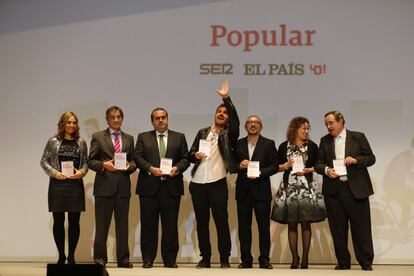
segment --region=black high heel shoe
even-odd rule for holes
[[[59,255],[59,257],[57,263],[58,264],[65,264],[66,260],[66,256],[64,255]]]
[[[293,263],[292,261],[292,264],[290,265],[290,269],[298,269],[299,267],[300,258],[298,255],[297,259],[297,263]]]
[[[300,266],[301,269],[308,269],[308,258],[306,255],[306,258],[302,258],[302,262]]]
[[[76,264],[74,256],[68,256],[68,259],[67,257],[68,264],[75,265]]]

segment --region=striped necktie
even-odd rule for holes
[[[115,137],[114,141],[114,145],[115,151],[116,153],[120,153],[121,151],[121,147],[120,143],[119,134],[118,132],[114,132]]]

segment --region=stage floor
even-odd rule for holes
[[[198,275],[199,276],[215,276],[219,275],[232,276],[239,276],[243,275],[250,276],[253,274],[268,275],[273,275],[283,276],[281,275],[296,276],[310,275],[319,276],[332,276],[334,265],[311,265],[308,270],[290,270],[288,265],[274,265],[274,270],[268,270],[256,268],[250,269],[237,269],[237,264],[232,264],[232,268],[228,269],[220,269],[218,264],[212,264],[212,269],[195,269],[195,264],[180,264],[178,269],[165,268],[160,264],[156,264],[152,269],[145,269],[141,268],[141,263],[134,263],[134,268],[128,269],[117,268],[115,264],[108,264],[107,271],[110,276],[124,276],[128,275],[141,276],[151,276],[156,275],[167,276],[171,275],[190,276]],[[371,274],[375,273],[375,276],[410,276],[414,275],[414,265],[373,265],[373,271],[362,271],[359,266],[354,265],[350,271],[335,271],[335,275],[340,275],[355,276]],[[0,276],[46,276],[46,263],[10,262],[0,262]]]

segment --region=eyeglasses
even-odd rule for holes
[[[246,124],[252,125],[256,124],[257,125],[261,125],[261,122],[259,121],[246,121]]]

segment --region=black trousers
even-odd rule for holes
[[[358,262],[361,266],[366,265],[371,265],[373,261],[374,255],[371,227],[371,220],[369,199],[355,199],[350,190],[348,183],[344,182],[336,195],[324,195],[325,203],[329,224],[333,240],[336,257],[338,261],[338,264],[347,265],[351,265],[351,257],[348,248],[348,230],[350,225],[355,255]]]
[[[231,241],[228,220],[228,213],[227,209],[228,193],[226,178],[224,178],[215,182],[203,184],[199,184],[191,182],[189,188],[191,194],[197,225],[197,233],[201,255],[204,258],[210,259],[211,255],[211,247],[209,230],[210,210],[211,209],[217,231],[218,243],[218,249],[221,262],[228,261],[231,251]]]
[[[140,196],[141,228],[141,249],[143,261],[148,261],[152,263],[156,257],[158,245],[158,232],[159,218],[161,218],[162,237],[161,238],[161,252],[164,263],[171,263],[175,262],[179,250],[178,231],[178,219],[180,202],[181,196],[171,196],[167,190],[166,183],[162,182],[159,190],[156,196],[152,197],[148,196]]]
[[[107,245],[106,245],[108,233],[113,213],[114,215],[115,221],[116,245],[117,263],[124,263],[129,261],[128,232],[128,219],[130,198],[121,197],[118,194],[111,197],[95,197],[95,215],[96,229],[94,247],[94,259],[101,259],[106,263],[108,259],[107,256]]]
[[[269,262],[270,240],[270,221],[271,201],[257,201],[253,199],[249,192],[245,199],[237,201],[238,228],[241,256],[242,263],[253,263],[253,258],[251,254],[252,234],[252,215],[254,210],[259,233],[259,251],[260,249],[259,263],[264,263]]]

